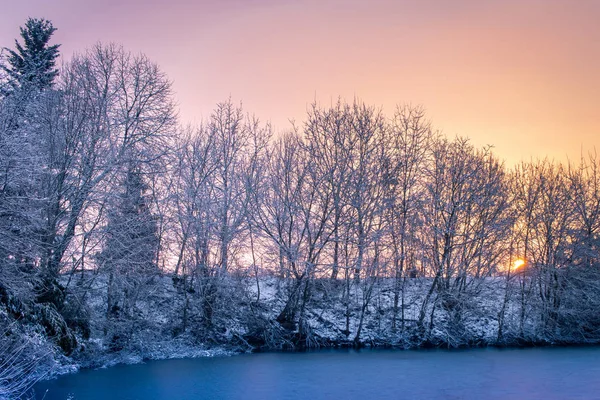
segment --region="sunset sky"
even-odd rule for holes
[[[27,16],[49,18],[57,28],[53,43],[60,43],[64,61],[98,41],[122,43],[126,49],[147,54],[172,79],[182,122],[192,122],[207,117],[216,103],[229,98],[243,102],[245,110],[271,122],[277,132],[290,128],[289,118],[302,122],[307,107],[313,100],[327,106],[339,96],[351,101],[355,96],[392,114],[395,104],[407,103],[424,105],[434,126],[449,136],[467,136],[477,145],[493,144],[497,154],[511,165],[519,160],[546,156],[560,160],[578,159],[581,153],[600,148],[600,0],[469,0],[373,1],[339,0],[223,0],[219,1],[149,0],[122,1],[58,0],[4,1],[0,13],[0,46],[12,47]]]

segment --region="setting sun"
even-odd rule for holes
[[[514,270],[518,269],[524,265],[525,265],[525,261],[522,259],[516,259],[513,264],[513,268]]]

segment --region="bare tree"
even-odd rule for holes
[[[291,278],[293,283],[289,289],[287,299],[284,307],[277,318],[279,322],[287,326],[294,326],[302,286],[310,271],[308,265],[303,258],[307,224],[305,219],[306,213],[302,213],[303,196],[308,184],[307,165],[298,136],[294,134],[288,134],[276,142],[268,156],[268,171],[260,191],[265,195],[260,197],[255,191],[255,201],[257,205],[255,209],[254,224],[272,244],[277,255],[280,273],[283,278]]]
[[[176,235],[176,262],[174,272],[174,278],[184,296],[183,303],[181,331],[186,332],[190,311],[190,300],[189,296],[198,280],[208,279],[212,270],[209,266],[215,261],[211,259],[210,245],[209,241],[214,230],[212,213],[213,207],[213,190],[209,184],[216,169],[216,163],[212,156],[214,143],[213,138],[203,126],[195,130],[189,129],[180,139],[176,153],[178,162],[175,168],[172,199],[177,222]]]
[[[391,122],[389,139],[390,143],[390,171],[388,192],[386,217],[389,221],[389,232],[393,258],[393,277],[394,275],[392,330],[396,329],[399,309],[401,313],[401,332],[405,329],[405,286],[407,275],[415,277],[417,268],[415,264],[419,245],[416,235],[420,225],[419,205],[423,202],[424,180],[423,170],[428,160],[429,148],[434,136],[429,123],[425,118],[424,110],[419,107],[403,106],[397,108]]]
[[[328,224],[333,236],[332,240],[333,246],[331,257],[331,276],[333,280],[337,279],[342,259],[343,231],[347,226],[346,222],[349,212],[349,204],[348,197],[350,173],[350,149],[351,131],[349,106],[340,100],[335,105],[327,109],[321,108],[314,104],[310,108],[303,130],[306,147],[313,162],[313,169],[324,178],[322,190],[331,194],[332,217]],[[348,265],[343,265],[344,270]]]
[[[426,247],[432,281],[421,307],[418,323],[423,330],[425,325],[425,316],[429,313],[429,330],[433,324],[435,311],[439,305],[449,316],[446,342],[450,345],[456,345],[463,340],[463,318],[469,298],[477,294],[486,277],[490,276],[500,262],[504,251],[503,236],[510,225],[510,218],[506,216],[507,203],[506,188],[502,166],[487,149],[477,151],[465,140],[459,138],[452,142],[442,138],[434,144],[431,165],[426,183],[428,198],[424,208],[425,228],[423,242]]]

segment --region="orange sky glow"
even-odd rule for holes
[[[60,44],[64,60],[98,41],[122,43],[127,50],[146,53],[172,79],[182,122],[196,122],[208,116],[216,103],[229,98],[243,102],[245,110],[271,122],[278,133],[290,128],[290,118],[301,123],[308,105],[314,101],[327,106],[340,96],[350,102],[355,96],[391,115],[396,103],[423,104],[434,127],[449,136],[461,135],[470,138],[475,145],[494,145],[496,154],[511,166],[522,159],[550,157],[562,161],[575,160],[600,146],[600,0],[471,0],[373,1],[337,0],[224,0],[220,1],[148,0],[119,1],[59,0],[32,0],[2,5],[0,16],[0,46],[12,47],[20,26],[29,16],[49,18],[58,29],[53,41]]]

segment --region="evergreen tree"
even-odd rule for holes
[[[4,47],[0,65],[0,216],[0,271],[4,277],[9,267],[21,273],[33,273],[42,257],[43,217],[43,210],[46,206],[43,180],[48,177],[48,164],[49,154],[57,150],[46,147],[48,143],[57,143],[53,131],[46,129],[42,121],[51,119],[42,110],[57,110],[57,107],[47,107],[57,98],[52,91],[46,91],[43,96],[36,95],[41,91],[50,87],[58,72],[54,67],[59,45],[48,46],[48,42],[55,29],[49,21],[29,18],[21,29],[22,44],[16,41],[16,52]]]
[[[20,27],[20,34],[23,40],[23,45],[16,39],[15,44],[16,50],[5,48],[8,54],[6,65],[1,65],[0,67],[7,75],[9,88],[2,91],[6,94],[19,88],[31,87],[41,90],[51,87],[59,71],[55,68],[56,60],[59,54],[59,44],[49,45],[49,41],[56,30],[50,21],[43,19],[29,18],[26,22],[24,27]]]
[[[105,248],[100,256],[100,260],[109,272],[108,303],[108,314],[118,314],[120,310],[128,315],[134,307],[142,288],[151,281],[158,271],[156,263],[156,256],[158,249],[157,222],[149,207],[149,200],[146,194],[147,186],[143,181],[141,174],[136,168],[130,167],[126,174],[124,185],[124,189],[116,206],[109,215]]]

